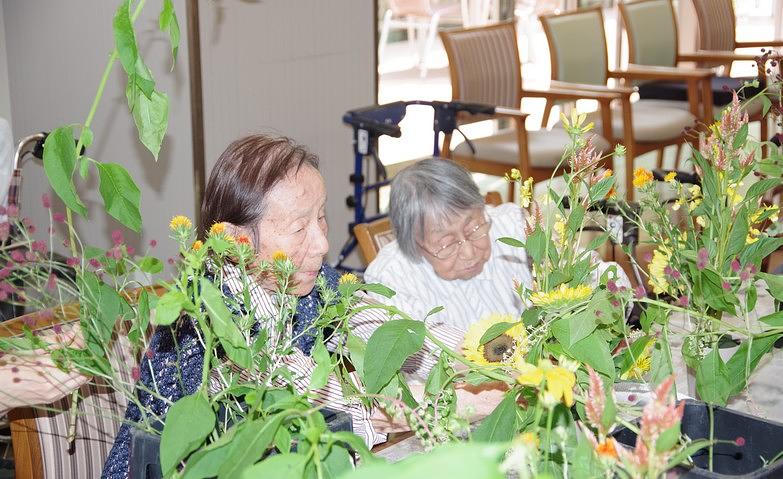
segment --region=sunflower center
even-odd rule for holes
[[[504,361],[512,355],[515,346],[513,338],[505,334],[501,334],[501,335],[485,344],[483,354],[485,359],[490,362],[497,363]]]

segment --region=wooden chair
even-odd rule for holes
[[[753,61],[753,55],[735,54],[732,48],[725,51],[711,51],[701,50],[692,54],[681,54],[678,49],[678,32],[676,18],[671,0],[638,0],[619,4],[620,12],[628,38],[630,64],[657,67],[675,67],[682,62],[696,61],[701,65],[708,66],[716,62],[720,64],[730,59]],[[742,89],[744,82],[754,78],[734,78],[725,75],[710,77],[709,88],[705,88],[699,101],[706,107],[703,122],[712,123],[713,119],[710,111],[721,110],[732,101],[732,91]],[[688,105],[686,81],[673,79],[659,79],[641,83],[638,88],[640,98],[646,100],[659,100],[661,104],[682,108]],[[762,103],[757,101],[747,106],[751,121],[759,121],[761,125],[761,139],[767,139],[767,122],[762,120]],[[722,4],[722,0],[710,0],[706,3],[699,0],[693,2],[704,10],[714,10],[715,6]],[[744,97],[751,97],[761,90],[763,85],[759,88],[746,88],[743,92]],[[662,168],[662,155],[658,156],[658,168]],[[762,67],[759,72],[763,84],[765,75]],[[713,63],[705,62],[713,59]]]
[[[706,54],[716,52],[720,52],[728,54],[734,53],[737,48],[758,48],[783,47],[783,39],[773,39],[757,41],[736,41],[736,18],[734,9],[733,0],[692,0],[696,12],[699,29],[698,42],[698,49]],[[727,68],[724,74],[729,77],[731,64],[736,60],[730,60],[726,58],[718,58],[711,63],[703,62],[710,66],[725,65]],[[738,55],[737,60],[744,59],[748,55]]]
[[[553,101],[575,101],[581,99],[608,101],[619,97],[613,92],[581,91],[551,88],[547,90],[532,90],[523,88],[516,30],[514,23],[502,23],[483,27],[442,31],[441,36],[448,58],[453,100],[481,103],[516,109],[520,108],[523,96],[540,97]],[[471,171],[498,176],[502,176],[512,167],[519,168],[523,178],[533,177],[536,182],[549,179],[554,173],[570,140],[564,129],[557,127],[546,131],[546,118],[540,131],[527,131],[525,127],[526,114],[511,117],[515,128],[486,137],[471,139],[476,152],[471,151],[468,142],[463,142],[451,151],[451,135],[445,135],[442,151],[444,156],[455,160]],[[611,146],[607,140],[598,135],[594,135],[594,144],[599,151],[607,151]],[[499,118],[502,114],[494,117],[480,116],[460,117],[460,124]],[[513,182],[509,186],[509,198],[513,197]]]
[[[353,230],[366,265],[373,261],[382,247],[396,239],[388,216],[369,223],[362,223],[355,226]],[[500,193],[492,190],[485,195],[485,204],[495,206],[502,204],[502,199]]]
[[[600,109],[596,118],[597,129],[607,138],[623,144],[625,148],[625,191],[628,199],[633,200],[634,189],[632,183],[635,158],[642,154],[667,147],[697,140],[696,136],[686,134],[685,129],[697,126],[696,120],[711,116],[711,106],[706,104],[700,109],[699,96],[703,89],[709,87],[709,80],[713,73],[707,70],[685,70],[659,67],[651,68],[635,65],[625,70],[609,71],[603,14],[599,6],[560,14],[544,15],[540,17],[550,47],[551,65],[551,77],[555,85],[560,88],[592,89],[602,92],[614,92],[620,96],[619,105],[612,105],[608,102],[599,103]],[[631,103],[632,88],[606,86],[610,78],[632,81],[657,79],[686,80],[689,110],[669,106],[652,104],[644,100]]]

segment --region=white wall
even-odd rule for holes
[[[104,68],[113,47],[112,20],[118,1],[94,0],[71,0],[64,2],[41,0],[5,0],[3,4],[14,131],[17,139],[33,132],[48,131],[63,124],[84,122]],[[158,239],[158,255],[164,259],[176,253],[175,245],[168,238],[167,222],[173,214],[193,215],[194,207],[190,110],[186,39],[185,0],[174,0],[179,16],[183,42],[179,52],[179,61],[173,73],[168,72],[171,64],[167,37],[157,30],[157,18],[160,2],[149,2],[136,25],[141,51],[154,74],[159,88],[167,93],[170,99],[169,129],[157,163],[139,141],[124,95],[125,76],[119,63],[115,65],[93,124],[95,141],[87,155],[100,161],[120,163],[127,168],[142,190],[142,210],[144,229],[141,238],[126,230],[126,239],[137,247],[145,247],[150,239]],[[94,174],[81,193],[90,211],[90,222],[79,221],[78,229],[83,239],[96,246],[106,247],[111,244],[110,233],[119,224],[103,213]],[[22,204],[23,214],[33,217],[37,224],[43,224],[47,217],[40,204],[41,193],[49,190],[40,162],[29,161],[24,168]]]
[[[375,15],[372,1],[341,0],[251,1],[217,0],[199,0],[204,95],[205,141],[207,176],[218,156],[231,141],[246,134],[258,132],[274,132],[292,137],[319,155],[329,197],[327,207],[332,260],[347,237],[347,225],[353,214],[344,204],[350,188],[348,176],[352,170],[351,130],[340,122],[345,110],[375,103],[374,63],[375,45],[373,25]]]
[[[4,13],[2,1],[0,2],[0,118],[4,118],[10,122],[12,121],[11,115],[10,94],[8,83],[8,70],[6,48],[6,41],[4,23]]]

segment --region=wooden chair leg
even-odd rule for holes
[[[443,144],[441,148],[441,158],[447,159],[451,159],[451,153],[450,146],[452,135],[451,133],[444,134]]]
[[[663,168],[663,163],[664,157],[665,147],[663,147],[657,150],[657,161],[656,159],[657,164],[657,168],[659,169]]]
[[[514,202],[514,199],[515,183],[510,181],[508,183],[508,188],[507,192],[508,196],[508,202]]]
[[[679,170],[680,166],[681,156],[682,147],[682,143],[680,143],[676,145],[676,150],[675,163],[674,168],[678,170]]]
[[[541,125],[541,129],[546,129],[548,126],[549,119],[551,112],[554,103],[546,98]]]

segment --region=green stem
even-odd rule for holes
[[[548,470],[550,465],[548,465],[551,446],[552,420],[553,421],[553,408],[548,408],[547,425],[547,445],[545,451],[544,463]]]

